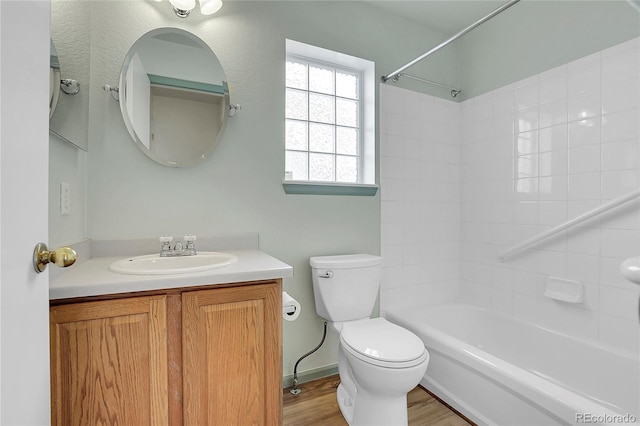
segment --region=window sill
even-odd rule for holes
[[[303,181],[283,181],[283,186],[285,193],[290,194],[325,195],[338,195],[361,196],[375,196],[379,186],[372,184],[359,184],[343,183],[325,182]]]

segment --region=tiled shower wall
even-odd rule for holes
[[[640,202],[632,202],[622,209],[579,226],[501,263],[497,259],[498,252],[640,186],[640,42],[636,39],[458,104],[385,86],[381,90],[382,255],[387,257],[381,297],[381,311],[457,298],[519,317],[575,336],[638,352],[639,340],[638,305],[639,287],[625,281],[618,271],[622,259],[640,254]],[[571,305],[546,298],[543,294],[548,276],[580,281],[585,287],[585,302]],[[425,247],[415,240],[435,234],[440,236]],[[431,198],[436,192],[447,201],[439,204]],[[412,169],[420,157],[422,175]],[[432,152],[426,158],[417,156],[425,150]],[[422,149],[412,145],[420,139]],[[443,152],[433,152],[434,145]],[[454,211],[458,199],[460,210]]]
[[[639,343],[638,302],[640,287],[627,282],[619,274],[619,265],[625,258],[640,255],[640,203],[636,201],[622,209],[569,230],[554,238],[501,263],[497,259],[497,254],[512,245],[596,207],[638,187],[640,164],[640,43],[635,39],[462,103],[463,136],[462,141],[462,231],[461,294],[469,301],[580,337],[636,351]],[[579,280],[585,287],[585,301],[580,304],[569,304],[546,298],[543,294],[548,276]]]
[[[389,309],[412,307],[430,303],[438,303],[455,297],[460,279],[460,192],[461,188],[460,159],[460,104],[388,85],[382,84],[380,88],[381,120],[380,130],[381,160],[381,253],[384,259],[383,278],[381,286],[380,309],[382,314]]]

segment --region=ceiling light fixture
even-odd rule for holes
[[[196,6],[196,0],[168,0],[171,4],[176,15],[181,18],[185,18],[189,16],[191,12]],[[200,10],[203,15],[211,15],[217,12],[223,6],[222,0],[198,0],[200,5]],[[160,1],[162,0],[155,0]]]

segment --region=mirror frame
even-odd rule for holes
[[[119,101],[121,114],[126,127],[133,140],[140,150],[148,157],[158,163],[170,167],[185,167],[194,165],[208,159],[224,134],[229,116],[230,98],[228,87],[226,83],[227,78],[221,63],[209,45],[198,36],[190,32],[183,29],[171,27],[163,27],[149,31],[142,35],[133,43],[123,61],[120,73],[119,84],[120,97]],[[168,31],[182,33],[197,41],[207,48],[209,52],[222,67],[225,91],[222,97],[221,123],[217,133],[213,138],[207,149],[191,161],[178,163],[159,157],[143,143],[134,128],[127,110],[125,97],[126,89],[126,75],[133,56],[137,53],[136,46],[143,40]]]

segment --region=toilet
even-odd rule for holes
[[[382,257],[365,254],[318,256],[310,258],[316,310],[340,336],[338,366],[341,382],[337,390],[337,401],[344,418],[350,426],[370,425],[399,426],[408,424],[407,407],[407,393],[414,388],[425,374],[429,360],[429,355],[422,341],[413,333],[382,318],[370,318],[379,290]]]

